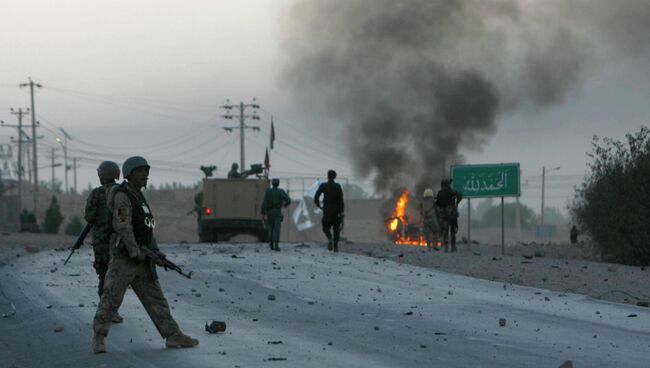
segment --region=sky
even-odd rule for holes
[[[361,178],[350,143],[350,129],[337,121],[341,117],[305,103],[287,81],[287,41],[295,3],[305,3],[293,0],[201,1],[82,1],[4,0],[0,20],[0,118],[10,125],[17,121],[8,109],[29,108],[29,92],[17,86],[30,78],[43,85],[35,94],[39,136],[39,180],[51,180],[50,151],[56,149],[56,162],[62,162],[62,149],[56,138],[62,138],[61,127],[73,138],[68,144],[68,158],[78,157],[78,189],[97,185],[96,168],[102,160],[113,160],[120,164],[129,156],[142,155],[152,163],[151,182],[156,186],[166,182],[194,183],[202,178],[199,165],[218,165],[217,177],[225,176],[232,162],[239,162],[239,133],[228,134],[223,128],[236,123],[223,117],[222,104],[259,103],[258,120],[248,119],[247,124],[260,127],[260,131],[246,130],[246,165],[262,162],[269,142],[270,123],[273,116],[277,139],[271,153],[271,176],[292,179],[289,185],[296,192],[333,167],[341,177],[372,191],[372,175]],[[588,75],[559,101],[544,107],[525,107],[497,115],[494,130],[481,143],[460,148],[466,163],[521,162],[522,174],[522,201],[539,212],[542,168],[561,168],[548,174],[546,198],[548,205],[566,211],[566,203],[586,172],[591,140],[594,135],[620,138],[648,123],[650,92],[650,62],[646,56],[615,58]],[[0,145],[9,144],[17,134],[14,128],[4,127],[0,129]],[[63,182],[63,168],[57,167],[54,174]],[[68,180],[72,187],[72,171]]]

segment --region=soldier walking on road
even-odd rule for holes
[[[447,179],[443,179],[441,182],[441,188],[438,192],[436,198],[436,204],[439,214],[439,221],[445,244],[445,252],[448,252],[449,248],[449,238],[451,235],[451,247],[452,252],[456,252],[456,234],[458,230],[458,205],[462,199],[462,195],[451,188],[451,180]]]
[[[435,239],[439,231],[438,226],[437,214],[433,190],[430,188],[426,188],[423,193],[423,198],[420,204],[420,212],[423,223],[423,229],[428,249],[430,252],[433,246],[436,251],[438,250]]]
[[[93,266],[98,276],[99,281],[98,286],[98,295],[101,297],[103,293],[106,274],[108,270],[109,260],[110,256],[109,249],[110,238],[113,233],[112,218],[107,205],[107,194],[116,183],[115,181],[119,179],[120,173],[119,167],[115,162],[109,161],[104,161],[98,166],[97,171],[101,186],[94,188],[88,197],[86,202],[85,213],[85,219],[88,224],[92,225],[93,238],[92,243],[94,254],[94,261]],[[124,320],[116,311],[111,322],[115,323],[120,323]]]
[[[338,252],[338,243],[342,224],[344,216],[344,207],[343,192],[341,186],[333,180],[338,176],[334,170],[329,170],[327,175],[328,181],[320,185],[315,195],[314,199],[315,205],[323,210],[323,214],[322,223],[323,231],[328,240],[328,250]],[[323,204],[321,207],[320,198],[324,194]]]
[[[106,353],[104,340],[109,331],[112,318],[122,303],[126,290],[130,285],[138,297],[162,337],[166,339],[166,346],[169,348],[198,346],[198,341],[182,333],[178,325],[171,315],[169,306],[159,285],[154,262],[161,266],[166,256],[160,251],[153,235],[155,221],[150,208],[141,191],[147,184],[150,167],[144,157],[134,156],[125,161],[122,168],[123,175],[127,180],[112,188],[108,196],[108,207],[112,214],[112,223],[115,233],[111,241],[111,259],[106,277],[104,290],[93,323],[94,333],[92,347],[95,353]],[[151,256],[155,255],[156,262]]]
[[[272,181],[272,188],[267,189],[264,196],[261,208],[262,215],[266,217],[267,220],[269,243],[271,250],[280,251],[279,246],[279,242],[281,223],[283,219],[282,208],[290,205],[291,201],[288,195],[284,190],[279,188],[279,179],[275,178]]]

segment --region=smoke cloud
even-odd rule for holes
[[[498,118],[509,112],[523,108],[540,109],[560,102],[587,78],[611,63],[625,58],[646,56],[650,41],[650,3],[643,0],[615,1],[602,0],[544,1],[521,0],[324,0],[320,1],[296,1],[286,15],[283,28],[285,63],[283,79],[298,102],[340,120],[348,132],[348,148],[354,160],[354,168],[363,176],[372,177],[377,192],[390,195],[396,188],[409,187],[420,193],[424,187],[435,186],[439,179],[446,176],[445,167],[463,160],[459,153],[463,148],[478,150],[496,130]]]

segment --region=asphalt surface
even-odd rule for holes
[[[98,300],[91,251],[86,247],[66,266],[62,266],[67,252],[45,251],[16,258],[0,268],[0,312],[8,316],[0,319],[0,367],[373,367],[556,367],[570,359],[576,367],[648,367],[650,352],[650,309],[597,300],[582,296],[475,279],[359,255],[330,253],[317,244],[281,244],[282,252],[271,252],[267,247],[256,244],[186,245],[165,246],[168,257],[188,271],[193,271],[191,281],[173,272],[159,271],[162,287],[173,309],[172,313],[184,332],[200,340],[200,346],[192,349],[167,349],[136,297],[129,290],[120,311],[126,321],[113,326],[107,339],[108,354],[93,355],[91,351],[92,321]],[[212,335],[204,331],[204,324],[213,320],[226,321],[226,332]],[[505,327],[499,324],[500,318],[505,318]]]

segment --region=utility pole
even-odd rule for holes
[[[73,169],[74,187],[74,193],[77,193],[77,157],[74,157],[73,160]]]
[[[38,216],[37,215],[38,189],[38,174],[37,151],[37,136],[36,132],[37,122],[35,116],[34,89],[33,87],[42,88],[42,85],[35,83],[29,77],[29,83],[23,83],[19,84],[19,87],[30,87],[31,107],[32,137],[33,137],[32,141],[33,145],[32,150],[33,155],[32,166],[34,171],[33,178],[34,187],[33,191],[34,207],[34,215]]]
[[[55,159],[56,157],[55,152],[55,148],[51,148],[51,189],[53,193],[55,190]]]
[[[18,139],[17,143],[18,149],[18,159],[17,157],[18,165],[18,205],[19,211],[22,211],[23,187],[22,183],[23,181],[23,173],[24,173],[22,160],[23,156],[23,152],[22,148],[24,143],[27,142],[23,138],[22,120],[24,115],[26,115],[30,112],[28,107],[24,112],[22,108],[20,108],[16,112],[12,107],[10,110],[11,114],[17,116],[18,120],[18,125],[5,125],[3,121],[0,122],[1,125],[7,127],[13,127],[17,128],[18,132]]]
[[[542,175],[542,183],[541,204],[541,213],[540,224],[542,228],[544,226],[545,202],[545,176],[547,171],[550,172],[560,170],[560,166],[547,170],[543,166]],[[545,231],[541,229],[540,231]]]
[[[241,101],[239,105],[230,104],[230,100],[226,100],[226,105],[219,106],[225,110],[226,110],[226,114],[221,116],[228,120],[232,119],[236,117],[230,114],[232,109],[239,108],[239,126],[234,126],[226,127],[222,128],[228,133],[230,133],[235,129],[240,129],[240,170],[245,171],[245,129],[251,129],[254,131],[259,132],[260,128],[257,126],[250,126],[245,124],[246,119],[260,120],[256,110],[260,107],[255,98],[251,104],[245,104]],[[246,108],[250,108],[254,109],[253,113],[250,115],[245,114]]]
[[[62,146],[64,154],[64,161],[65,183],[65,192],[69,194],[68,177],[68,171],[70,170],[70,166],[68,165],[68,161],[67,148],[68,140],[72,140],[72,139],[63,128],[59,128],[63,134],[64,136],[63,142],[60,138],[56,138],[56,141]]]

